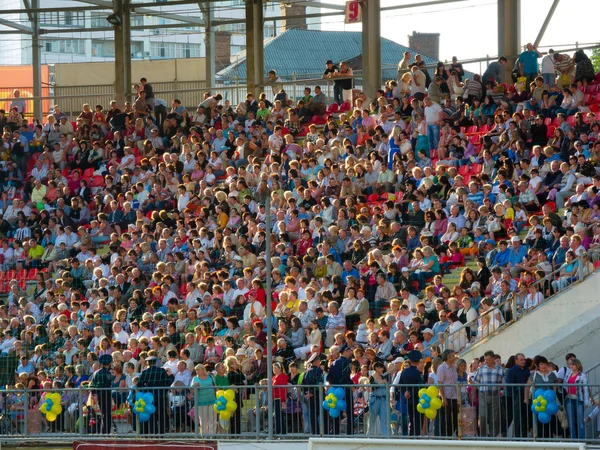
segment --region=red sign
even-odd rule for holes
[[[345,9],[345,23],[348,24],[356,23],[360,23],[362,19],[361,7],[358,0],[350,0],[346,2]]]

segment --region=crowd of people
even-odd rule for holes
[[[422,384],[425,358],[446,368],[456,352],[575,282],[600,259],[600,126],[596,118],[598,80],[584,51],[570,56],[551,51],[538,66],[539,51],[529,44],[516,63],[513,81],[501,79],[507,59],[502,56],[481,75],[468,76],[455,57],[450,65],[439,64],[432,78],[419,55],[405,54],[398,67],[398,77],[376,92],[360,93],[351,105],[352,70],[327,60],[323,78],[334,82],[336,102],[329,105],[320,87],[306,88],[303,99],[289,99],[279,76],[270,70],[267,92],[232,106],[218,93],[207,92],[193,113],[173,98],[170,110],[145,77],[137,85],[134,103],[86,106],[73,123],[56,105],[43,123],[31,125],[23,119],[25,102],[15,101],[7,117],[1,110],[0,264],[7,277],[0,278],[0,354],[20,359],[12,389],[28,389],[39,402],[50,389],[91,387],[90,409],[99,412],[100,431],[110,434],[112,405],[131,410],[127,397],[105,394],[111,390],[140,389],[154,391],[159,409],[142,432],[157,433],[190,425],[173,423],[174,412],[196,405],[203,414],[192,413],[204,433],[247,431],[255,410],[242,410],[249,391],[242,386],[268,385],[265,352],[272,350],[275,361],[271,386],[363,383],[384,384],[391,382],[387,365],[402,367],[399,384]],[[319,392],[307,389],[274,388],[275,410],[301,412],[304,430],[316,432]],[[216,420],[213,387],[235,387],[238,407],[230,421]],[[390,419],[385,389],[374,387],[364,390],[372,426]],[[352,434],[356,402],[348,401],[345,415],[347,433]],[[444,274],[460,269],[460,282],[451,289],[444,285]],[[419,417],[409,411],[411,434],[421,433]],[[341,419],[332,417],[326,426],[328,433],[340,433]],[[478,433],[491,437],[484,422],[480,403]],[[457,430],[442,420],[439,430],[449,437]],[[180,393],[192,385],[200,395],[190,399]],[[541,356],[525,368],[543,371]],[[485,370],[483,365],[472,380],[484,384]],[[415,392],[404,389],[401,396],[414,403]],[[276,429],[283,434],[287,422],[276,419]],[[271,278],[272,296],[267,299],[266,278]],[[347,399],[364,391],[346,388]],[[467,259],[477,261],[477,270],[464,266]],[[437,345],[451,335],[443,353]],[[16,410],[23,397],[11,396]],[[266,321],[269,306],[274,320]]]

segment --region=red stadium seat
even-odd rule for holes
[[[339,106],[338,104],[334,102],[335,103],[330,104],[327,109],[327,113],[333,114],[331,113],[337,113],[339,110]]]
[[[17,278],[19,281],[24,280],[26,280],[28,276],[28,272],[27,269],[21,269],[17,274]]]
[[[13,269],[6,272],[5,280],[10,282],[11,281],[17,279],[17,274],[16,270]]]
[[[35,280],[37,276],[38,272],[38,269],[32,268],[34,269],[30,269],[30,270],[28,273],[27,278],[30,280]]]
[[[556,129],[556,126],[550,125],[548,125],[547,133],[547,137],[551,137],[553,136]]]
[[[468,135],[472,135],[476,134],[478,130],[477,126],[471,126],[467,128],[467,130],[466,134]]]
[[[93,176],[91,180],[91,187],[99,187],[104,185],[104,178],[101,176]]]
[[[464,166],[460,166],[458,170],[458,174],[464,177],[468,175],[470,172],[470,166],[468,165],[462,165]]]
[[[93,176],[94,172],[94,169],[92,168],[88,168],[83,172],[83,176],[82,177],[87,180],[88,179],[89,179]]]
[[[552,121],[552,119],[550,118],[545,118],[544,122],[547,126],[551,125]]]
[[[597,113],[600,109],[600,104],[598,103],[593,103],[589,105],[590,112]]]
[[[480,174],[482,169],[482,165],[480,164],[472,164],[471,167],[470,174],[473,175],[478,175]]]

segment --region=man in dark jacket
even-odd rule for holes
[[[341,349],[335,345],[330,348],[330,357],[329,372],[327,376],[327,380],[332,387],[344,387],[345,393],[346,408],[347,434],[352,436],[354,429],[352,391],[351,387],[345,387],[353,384],[350,375],[350,362],[349,357],[353,350],[347,346]],[[340,435],[340,423],[341,415],[335,418],[331,417],[329,422],[332,426],[332,434],[336,435]]]
[[[320,435],[320,430],[319,424],[320,406],[319,387],[315,387],[323,384],[323,372],[320,366],[320,362],[318,358],[319,354],[317,353],[313,353],[306,363],[307,370],[304,374],[301,385],[306,386],[303,390],[303,394],[308,404],[310,428],[313,435]]]
[[[102,419],[101,434],[110,434],[112,430],[112,393],[110,389],[114,380],[114,376],[110,374],[110,367],[112,363],[112,357],[109,355],[103,355],[99,358],[99,362],[103,367],[94,372],[90,380],[90,387],[97,389],[92,393],[97,397],[99,406],[101,411]]]
[[[402,373],[399,381],[401,393],[405,397],[407,402],[410,425],[409,435],[413,436],[421,436],[421,417],[417,409],[419,402],[418,392],[425,384],[422,373],[418,368],[422,355],[420,351],[414,350],[407,355],[410,362],[410,367],[406,368]]]
[[[174,380],[174,375],[168,375],[164,369],[155,366],[158,358],[153,355],[146,357],[146,361],[150,365],[140,376],[138,387],[142,392],[148,392],[153,395],[156,412],[150,416],[149,420],[141,424],[142,434],[155,434],[164,435],[168,430],[168,411],[169,407],[168,398],[168,389],[164,389],[172,384]],[[151,389],[153,388],[163,388],[161,389]]]

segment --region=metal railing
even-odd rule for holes
[[[101,440],[108,437],[192,440],[203,439],[226,439],[233,436],[261,440],[268,436],[289,439],[302,439],[319,436],[346,437],[350,435],[386,438],[402,437],[413,438],[503,439],[529,441],[576,440],[589,443],[598,442],[598,416],[593,413],[585,416],[577,408],[587,406],[600,386],[575,384],[575,394],[570,396],[566,385],[518,384],[475,384],[463,383],[439,385],[369,384],[327,386],[321,385],[191,387],[183,386],[110,389],[90,389],[81,387],[70,389],[23,390],[9,389],[0,392],[0,442],[60,442],[74,439]],[[221,390],[234,389],[233,399],[238,406],[225,417],[219,417],[214,408],[215,401],[223,401]],[[134,402],[138,392],[151,394],[154,410],[145,421],[135,410],[144,407]],[[268,431],[266,389],[273,389],[273,429]],[[547,400],[540,412],[550,403],[556,402],[556,407],[548,407],[548,418],[532,412],[541,394]],[[52,416],[47,414],[49,398],[60,396],[60,412]],[[334,397],[341,403],[343,391],[345,405],[327,411],[323,405]],[[425,408],[424,414],[416,405]]]
[[[487,310],[471,321],[464,324],[459,328],[451,332],[447,328],[442,337],[437,337],[425,350],[429,349],[435,345],[439,345],[443,349],[450,349],[460,352],[473,345],[499,333],[532,312],[561,294],[568,288],[582,281],[595,271],[588,268],[591,260],[588,253],[583,253],[577,256],[578,266],[577,275],[568,280],[561,279],[562,266],[557,268],[543,278],[532,283],[538,286],[538,292],[542,293],[543,299],[540,303],[532,307],[527,308],[523,303],[525,299],[520,292],[512,292],[508,299],[498,304],[494,304]],[[482,321],[486,321],[491,324],[479,331]],[[549,287],[551,294],[547,295],[547,287]]]
[[[198,105],[204,100],[203,95],[207,91],[213,94],[220,93],[223,97],[222,103],[229,100],[233,109],[240,103],[246,100],[246,96],[251,90],[245,83],[236,80],[218,83],[214,86],[208,86],[203,82],[178,82],[176,88],[167,87],[175,83],[153,83],[155,97],[163,99],[168,103],[168,110],[173,99],[178,98],[189,112],[193,116]],[[44,110],[42,116],[44,123],[46,115],[51,114],[53,105],[58,104],[62,112],[66,114],[70,120],[75,120],[82,110],[82,104],[90,104],[93,110],[96,104],[103,105],[105,111],[108,110],[110,101],[115,100],[114,85],[102,85],[67,87],[55,85],[52,92],[44,91],[44,95],[40,97],[27,96],[22,98],[30,103],[35,99],[41,99],[44,103]],[[320,86],[327,99],[327,104],[333,103],[333,83],[336,79],[320,78],[282,80],[283,88],[293,103],[304,96],[304,87],[310,87],[313,96],[315,86]],[[16,98],[12,98],[12,90],[3,94],[0,90],[0,105],[9,105]],[[272,100],[274,96],[271,91],[271,85],[266,84],[261,87],[267,94],[267,99]],[[355,89],[359,89],[362,80],[359,76],[355,76]]]

